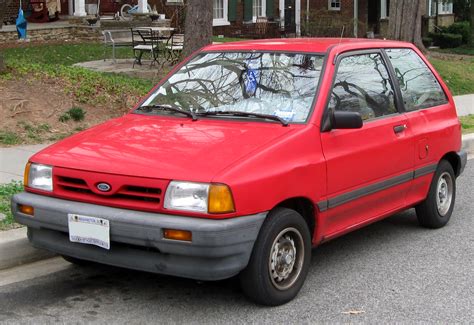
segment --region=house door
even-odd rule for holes
[[[295,7],[295,0],[285,0],[284,3],[284,21],[285,33],[296,33],[296,29],[295,12],[296,8]]]
[[[61,7],[60,14],[63,15],[69,15],[69,0],[61,0]]]

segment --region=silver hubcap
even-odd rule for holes
[[[445,216],[449,210],[451,206],[452,199],[453,193],[453,182],[452,178],[450,174],[445,171],[439,178],[438,180],[436,196],[436,200],[438,213],[442,216]]]
[[[277,235],[273,243],[269,261],[269,274],[272,282],[275,287],[280,290],[285,290],[292,286],[298,278],[302,268],[304,257],[304,248],[302,236],[298,230],[294,228],[286,228]]]

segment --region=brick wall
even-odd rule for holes
[[[340,10],[329,10],[329,4],[328,0],[302,0],[301,6],[302,10],[302,26],[305,27],[306,21],[307,1],[309,1],[309,8],[308,33],[312,36],[326,36],[339,37],[342,32],[342,26],[344,26],[344,37],[353,37],[354,2],[354,0],[341,0],[341,6]],[[365,37],[367,30],[368,8],[368,0],[359,0],[358,17],[358,37]],[[312,31],[309,31],[313,25]]]

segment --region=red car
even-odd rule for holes
[[[51,146],[31,157],[25,172],[25,192],[13,196],[12,207],[17,222],[28,226],[29,239],[34,246],[55,252],[76,263],[89,261],[201,280],[219,280],[239,275],[244,293],[258,304],[282,305],[295,297],[302,286],[310,266],[311,249],[327,241],[414,206],[421,226],[436,228],[446,225],[452,215],[456,191],[456,179],[463,171],[468,156],[461,149],[461,131],[452,96],[440,77],[422,54],[411,44],[401,42],[347,39],[275,39],[208,46],[183,62],[162,81],[128,114],[80,133]]]

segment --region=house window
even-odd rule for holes
[[[214,0],[213,3],[213,26],[219,26],[228,25],[230,24],[228,20],[228,0]]]
[[[266,15],[265,0],[253,0],[253,17],[254,21],[255,21],[257,17],[265,17]]]
[[[341,0],[329,0],[328,5],[328,9],[331,10],[341,10]]]
[[[442,14],[452,14],[453,12],[453,10],[452,3],[446,2],[444,3],[440,3],[440,9],[439,13]]]

